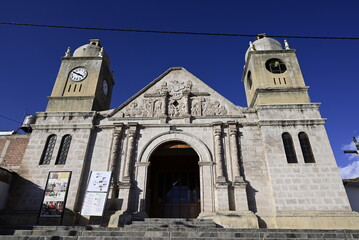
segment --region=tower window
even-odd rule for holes
[[[252,87],[252,80],[251,71],[248,71],[247,78],[247,83],[248,89],[251,89]]]
[[[67,162],[66,161],[70,146],[72,137],[70,136],[72,135],[66,135],[62,138],[61,142],[58,155],[56,160],[55,165],[63,165]]]
[[[291,135],[287,132],[286,132],[282,134],[282,138],[284,147],[287,160],[288,163],[296,163],[298,162],[297,159],[293,142]]]
[[[46,165],[50,164],[50,162],[55,145],[57,136],[53,134],[54,135],[50,135],[47,139],[39,164],[42,165]]]
[[[303,156],[305,163],[315,163],[314,155],[313,154],[309,139],[307,134],[303,132],[300,132],[298,135],[300,143]]]
[[[265,64],[267,70],[271,72],[271,73],[278,74],[284,73],[287,69],[285,65],[281,60],[276,58],[272,58],[272,59],[267,60]]]

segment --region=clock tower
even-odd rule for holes
[[[72,56],[69,48],[63,58],[57,78],[47,106],[46,112],[63,111],[100,111],[109,109],[111,99],[112,91],[114,84],[113,75],[110,69],[110,61],[108,56],[104,51],[99,40],[90,40],[90,43],[82,46],[76,49]]]
[[[285,41],[285,47],[283,48],[281,44],[276,39],[268,38],[263,34],[259,34],[256,41],[251,42],[245,56],[246,60],[242,80],[244,82],[248,106],[249,107],[253,107],[258,105],[279,104],[303,104],[310,103],[310,99],[308,93],[308,88],[305,84],[297,58],[294,50],[290,48],[288,42]]]

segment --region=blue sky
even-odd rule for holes
[[[178,35],[46,28],[0,25],[0,76],[1,80],[0,115],[22,122],[25,112],[32,113],[44,111],[55,80],[63,56],[68,46],[74,49],[84,44],[88,43],[89,39],[99,38],[111,59],[111,68],[115,73],[115,85],[111,108],[118,106],[170,67],[175,66],[182,66],[237,105],[246,106],[244,88],[241,79],[244,62],[244,55],[251,37],[229,37]],[[354,0],[332,1],[310,0],[276,2],[259,0],[253,1],[226,0],[222,1],[198,0],[164,1],[44,1],[3,1],[0,10],[0,21],[56,25],[155,30],[253,34],[264,33],[271,35],[359,37],[358,27],[359,23],[359,1]],[[359,86],[358,72],[359,68],[359,40],[336,40],[288,39],[290,46],[296,50],[306,84],[310,87],[309,92],[312,102],[320,102],[322,116],[328,119],[326,127],[333,150],[344,177],[359,177],[359,160],[357,156],[343,154],[343,148],[355,148],[350,144],[353,136],[359,136],[359,114],[356,106]],[[19,124],[0,117],[0,130],[16,130]],[[285,39],[278,39],[281,43]]]

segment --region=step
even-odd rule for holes
[[[0,239],[10,239],[14,240],[31,239],[39,239],[54,240],[61,239],[68,240],[77,239],[81,240],[90,239],[104,240],[113,239],[187,239],[219,239],[223,240],[232,239],[320,239],[359,239],[359,230],[300,230],[296,229],[292,230],[280,229],[234,229],[212,228],[182,228],[178,229],[172,228],[145,230],[121,228],[93,227],[76,226],[72,227],[60,226],[34,226],[32,230],[28,225],[25,229],[6,227],[0,227]]]

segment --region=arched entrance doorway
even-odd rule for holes
[[[198,156],[192,147],[185,143],[180,141],[172,141],[160,145],[152,154],[150,158],[149,180],[147,210],[150,217],[163,218],[196,218],[200,212],[200,192]]]

